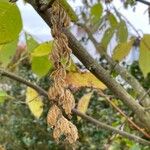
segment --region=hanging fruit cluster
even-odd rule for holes
[[[53,132],[53,136],[56,141],[60,141],[58,140],[63,136],[61,135],[65,136],[65,140],[66,140],[70,143],[74,143],[77,139],[78,138],[78,134],[76,126],[63,116],[63,112],[70,117],[71,111],[75,106],[75,102],[74,97],[69,89],[68,90],[67,84],[65,80],[66,76],[66,69],[69,67],[70,63],[70,58],[71,50],[68,46],[68,40],[65,34],[61,31],[65,28],[69,26],[70,22],[70,18],[64,9],[59,2],[59,0],[55,0],[55,1],[50,9],[51,20],[52,26],[52,34],[54,38],[53,46],[52,51],[50,58],[53,62],[54,67],[54,71],[52,72],[51,76],[53,80],[53,84],[49,89],[48,93],[49,99],[53,100],[53,104],[48,113],[47,118],[47,124],[54,128]]]

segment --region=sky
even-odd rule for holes
[[[29,34],[34,37],[35,40],[40,43],[53,40],[53,37],[52,37],[50,28],[47,25],[42,19],[35,11],[32,7],[32,6],[26,3],[26,4],[22,1],[24,0],[18,0],[17,3],[18,6],[20,10],[23,22],[23,31],[27,32]],[[134,9],[130,7],[128,9],[124,9],[122,4],[120,1],[122,0],[114,0],[113,3],[117,10],[127,18],[129,22],[131,22],[134,27],[138,30],[141,36],[145,33],[146,34],[150,34],[150,25],[147,11],[148,7],[148,6],[138,2]],[[126,61],[129,65],[130,64],[135,60],[137,60],[139,56],[139,53],[136,49],[132,50],[126,59]],[[95,58],[99,58],[99,54],[98,56],[97,53],[93,44],[90,41],[86,44],[88,45],[84,45],[89,53]],[[78,6],[82,6],[81,0],[75,0],[75,4],[73,1],[73,0],[68,0],[68,1],[74,10],[76,10]],[[24,40],[24,34],[22,33],[21,35],[20,42],[23,42]],[[77,31],[73,29],[73,33]],[[132,29],[133,34],[135,34],[135,33]]]
[[[32,7],[28,4],[24,4],[23,0],[19,0],[17,3],[18,6],[20,10],[23,21],[23,30],[28,33],[32,35],[37,41],[41,43],[41,42],[48,41],[53,39],[50,33],[51,32],[48,26],[44,22],[41,18],[41,17],[37,15],[37,14]],[[133,8],[125,9],[124,9],[120,0],[114,0],[113,3],[116,8],[130,21],[141,34],[145,33],[149,33],[150,35],[150,26],[148,17],[148,13],[145,13],[147,9],[147,6],[141,3],[137,3],[136,8],[135,6],[135,11],[134,13]],[[82,6],[81,0],[75,0],[75,3],[72,2],[74,1],[67,1],[70,3],[74,10],[79,6]]]

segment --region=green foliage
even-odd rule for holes
[[[28,35],[26,35],[27,51],[28,50],[30,52],[32,52],[35,48],[39,46],[39,44],[33,39],[34,38]]]
[[[3,104],[6,99],[7,95],[8,94],[4,91],[0,91],[0,104]]]
[[[16,40],[11,42],[7,44],[0,45],[0,63],[2,67],[7,67],[8,63],[9,64],[13,57],[16,51],[18,39]]]
[[[100,19],[102,15],[103,9],[102,4],[100,3],[98,3],[94,5],[91,7],[90,15],[92,24],[93,24],[97,23]]]
[[[127,23],[123,20],[122,19],[118,25],[118,29],[117,34],[119,44],[120,43],[126,42],[128,38],[128,30],[126,24]]]
[[[131,41],[118,44],[114,50],[112,58],[115,60],[116,60],[120,61],[128,55],[133,45],[133,41],[134,42],[132,39]]]
[[[59,2],[65,10],[73,22],[77,22],[78,20],[78,18],[76,14],[72,8],[68,3],[66,0],[63,0],[59,1]]]
[[[31,54],[32,58],[31,64],[32,66],[32,71],[38,75],[40,77],[41,77],[47,74],[50,69],[52,69],[53,64],[52,63],[48,58],[49,58],[49,54],[52,48],[52,42],[48,42],[50,43],[44,43],[40,45],[36,48],[35,48]]]
[[[118,22],[116,18],[112,13],[108,13],[108,20],[112,28],[116,28],[118,26]]]
[[[139,64],[142,71],[145,77],[146,77],[146,76],[150,71],[150,36],[149,34],[145,34],[142,39],[140,45],[140,53]]]
[[[108,28],[105,32],[101,41],[101,44],[103,48],[107,49],[107,47],[114,34],[115,31],[114,28]]]
[[[16,5],[14,4],[9,3],[5,2],[0,2],[0,13],[1,11],[0,16],[0,44],[4,44],[12,41],[16,39],[22,28],[22,22],[21,18],[20,13]]]

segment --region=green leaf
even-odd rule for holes
[[[91,7],[90,17],[91,15],[91,20],[93,24],[97,23],[100,19],[102,15],[103,9],[103,8],[101,4],[102,3],[98,3],[96,4]]]
[[[87,110],[90,102],[91,97],[93,93],[94,92],[89,92],[91,93],[86,94],[82,97],[81,98],[79,101],[77,106],[77,110],[83,113],[86,113]],[[81,119],[81,117],[77,117],[78,121],[82,120]]]
[[[32,71],[40,77],[41,77],[47,74],[49,70],[50,71],[53,67],[53,63],[48,59],[49,57],[49,55],[52,49],[52,40],[51,42],[47,42],[40,45],[36,48],[35,48],[31,54],[32,58],[31,64],[32,62]]]
[[[107,47],[114,34],[114,30],[115,32],[114,28],[108,28],[105,32],[103,38],[102,38],[101,42],[102,48],[103,46],[106,50],[107,48]]]
[[[4,91],[0,91],[0,104],[4,103],[6,99],[7,95],[8,94]]]
[[[141,150],[140,146],[138,144],[134,144],[129,150]]]
[[[118,26],[118,22],[115,16],[111,13],[108,14],[108,19],[110,24],[112,28],[116,28]]]
[[[6,44],[0,46],[0,63],[2,67],[7,67],[8,63],[9,64],[13,57],[16,51],[17,45],[18,40],[16,40],[10,43]]]
[[[140,54],[139,61],[139,65],[145,77],[146,77],[146,76],[150,71],[150,34],[145,34],[142,39],[140,43]]]
[[[32,60],[32,71],[40,77],[41,77],[47,74],[50,69],[52,69],[52,63],[50,63],[49,59],[48,61],[48,56],[44,56],[40,57],[33,57]]]
[[[71,21],[76,22],[78,21],[78,18],[76,14],[72,8],[68,3],[66,0],[60,0],[59,2],[65,10],[71,19]]]
[[[20,13],[18,8],[15,4],[4,2],[0,2],[0,44],[4,44],[12,41],[16,39],[18,36],[22,28],[22,22]]]
[[[26,102],[29,107],[30,110],[35,117],[38,118],[40,117],[43,111],[43,103],[40,96],[39,95],[35,90],[29,87],[27,88],[26,97]]]
[[[134,40],[131,40],[131,41],[118,44],[114,50],[112,58],[115,60],[118,60],[119,62],[128,55],[132,47]]]
[[[27,39],[26,37],[27,49],[27,50],[31,52],[37,47],[40,45],[31,37],[32,36],[26,35]]]
[[[128,30],[126,24],[126,22],[122,20],[121,21],[118,25],[118,33],[117,31],[118,42],[121,43],[126,42],[128,38]]]
[[[49,42],[47,42],[40,45],[36,48],[34,49],[31,55],[34,57],[39,57],[48,55],[46,56],[48,56],[52,49],[52,47],[53,41]]]

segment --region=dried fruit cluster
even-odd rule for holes
[[[62,135],[64,135],[66,140],[70,143],[74,143],[77,139],[78,138],[78,134],[76,126],[73,124],[63,116],[62,110],[68,115],[72,114],[71,113],[72,107],[73,109],[75,105],[75,101],[73,96],[71,92],[67,87],[67,83],[65,82],[66,74],[66,70],[70,63],[70,56],[71,50],[68,46],[68,40],[65,34],[62,32],[63,28],[68,27],[70,23],[70,19],[63,7],[59,4],[59,0],[55,0],[50,10],[52,27],[52,34],[54,38],[53,48],[52,53],[50,57],[52,60],[54,64],[54,70],[51,75],[54,81],[53,86],[50,87],[48,93],[49,99],[51,99],[54,103],[52,107],[50,109],[48,113],[47,119],[47,123],[52,127],[54,127],[53,133],[53,137],[58,141]]]

